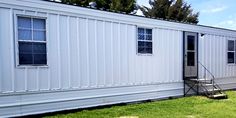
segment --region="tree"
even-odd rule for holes
[[[161,18],[166,19],[168,12],[168,10],[172,2],[173,1],[165,0],[157,0],[153,1],[149,0],[149,5],[150,3],[151,8],[145,7],[147,6],[140,7],[141,10],[146,17],[148,17]]]
[[[92,0],[91,3],[92,1],[96,3],[96,7],[99,8],[110,9],[111,0]]]
[[[119,12],[131,13],[132,12],[136,9],[137,9],[136,4],[136,0],[61,0],[62,3],[70,4],[74,4],[80,6],[89,6],[90,1],[91,2],[95,2],[96,4],[96,8],[100,8],[112,10]]]
[[[193,13],[193,9],[191,9],[191,5],[189,5],[182,0],[155,0],[153,1],[149,0],[149,5],[150,3],[151,8],[149,8],[145,6],[140,7],[140,9],[146,17],[151,17],[158,18],[169,19],[179,21],[192,23],[196,24],[199,22],[198,19],[199,13]]]
[[[125,12],[126,13],[130,13],[137,9],[136,4],[136,0],[112,0],[111,4],[111,8],[109,9],[116,11]]]
[[[89,0],[61,0],[61,2],[65,4],[65,3],[68,4],[75,4],[79,6],[87,6],[89,4]]]

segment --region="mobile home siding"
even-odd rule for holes
[[[47,27],[48,67],[37,67],[27,66],[23,67],[19,66],[15,67],[15,56],[19,56],[14,53],[14,38],[9,36],[14,34],[9,27],[12,27],[13,18],[10,21],[9,14],[5,10],[10,12],[10,9],[1,9],[6,16],[1,18],[4,21],[8,20],[8,23],[2,22],[0,23],[10,25],[12,26],[4,26],[9,28],[4,30],[8,33],[3,32],[1,33],[2,39],[11,39],[10,43],[4,40],[1,40],[4,49],[9,48],[8,52],[1,53],[5,59],[2,67],[5,68],[3,74],[2,72],[4,86],[1,87],[2,93],[8,93],[34,91],[55,90],[84,89],[93,88],[138,85],[152,84],[174,82],[182,82],[181,68],[182,58],[182,32],[177,30],[153,28],[153,55],[145,55],[137,54],[136,44],[137,42],[136,35],[136,26],[117,22],[112,22],[104,20],[100,20],[85,18],[74,16],[68,16],[57,14],[43,13],[47,18]],[[13,10],[22,15],[28,15],[28,11]],[[30,11],[31,14],[38,14],[38,11]],[[173,73],[171,74],[163,74],[165,73]],[[174,56],[176,58],[170,58]]]
[[[231,89],[236,85],[236,66],[227,64],[226,59],[227,39],[235,39],[236,35],[234,31],[225,30],[193,25],[170,22],[108,12],[48,2],[37,0],[1,0],[0,5],[0,78],[0,116],[16,116],[39,113],[78,108],[82,108],[103,105],[143,100],[163,98],[173,96],[183,96],[183,31],[205,33],[204,37],[199,36],[199,60],[210,69],[224,88]],[[18,51],[16,33],[16,14],[21,15],[44,17],[46,18],[47,50],[47,60],[48,66],[17,66]],[[152,34],[153,54],[149,55],[137,54],[137,27],[152,28]],[[200,77],[203,71],[199,67]]]
[[[227,61],[227,44],[228,40],[235,40],[236,38],[231,36],[214,34],[208,34],[203,37],[205,38],[199,38],[199,61],[205,66],[209,69],[216,78],[218,83],[223,85],[221,86],[228,89],[232,89],[232,88],[236,81],[236,65],[234,64],[228,64]],[[203,77],[204,71],[203,73],[203,68],[199,68],[199,76],[202,77]]]

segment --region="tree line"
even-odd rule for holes
[[[99,8],[106,9],[107,9],[119,12],[123,12],[128,13],[126,14],[133,12],[136,8],[137,10],[136,1],[137,0],[61,0],[62,3],[70,4],[74,4],[80,6],[89,6],[90,1],[91,2],[95,2],[96,4],[96,8],[101,9]]]
[[[136,0],[61,0],[61,2],[67,4],[71,4],[81,6],[89,6],[89,3],[93,2],[96,4],[96,8],[101,9],[101,8],[104,9],[112,10],[118,12],[124,12],[128,14],[133,12],[138,9],[140,9],[145,17],[158,18],[167,19],[184,22],[192,23],[196,24],[200,21],[198,19],[199,15],[199,12],[194,13],[192,7],[191,9],[191,5],[187,3],[183,0],[149,0],[150,7],[146,6],[141,6],[137,5]]]

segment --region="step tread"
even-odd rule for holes
[[[207,89],[207,91],[213,92],[213,91],[212,87],[211,89]],[[220,91],[220,89],[215,88],[214,91]]]
[[[223,93],[222,94],[218,94],[210,96],[213,98],[227,98],[227,95]]]
[[[206,86],[213,86],[213,84],[211,82],[210,84],[208,83],[203,85]]]
[[[194,81],[203,82],[207,82],[208,83],[212,81],[211,79],[190,79],[190,81]]]
[[[213,81],[210,79],[198,79],[198,81]]]

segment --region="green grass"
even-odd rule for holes
[[[115,106],[115,105],[109,108],[97,109],[88,110],[84,110],[72,113],[66,113],[54,114],[49,116],[45,116],[45,118],[117,118],[125,116],[127,118],[236,118],[236,91],[228,91],[227,94],[229,98],[228,99],[220,100],[215,100],[209,99],[205,97],[199,96],[195,96],[176,99],[159,101],[145,103],[120,106]]]

